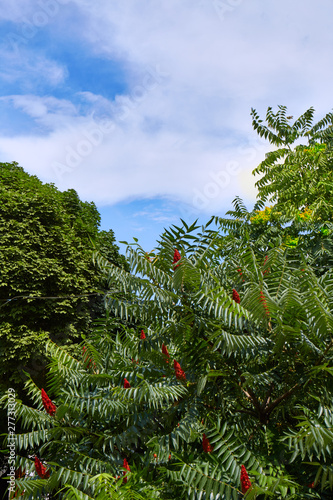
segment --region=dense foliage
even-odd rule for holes
[[[101,276],[92,262],[92,252],[100,245],[103,251],[108,246],[107,257],[117,265],[122,265],[125,259],[119,255],[113,232],[99,232],[100,216],[94,204],[81,201],[74,190],[60,192],[52,185],[42,183],[37,177],[29,175],[15,163],[0,163],[0,258],[1,262],[0,283],[0,352],[1,382],[5,387],[20,380],[20,368],[24,367],[34,374],[40,372],[43,362],[44,344],[50,338],[60,344],[80,341],[82,333],[87,333],[91,321],[92,309],[99,310],[102,300],[98,295],[102,287]]]
[[[237,498],[241,488],[240,480],[241,466],[246,466],[252,486],[247,493],[248,498],[265,493],[276,498],[330,498],[319,491],[329,489],[333,476],[331,464],[332,441],[332,299],[332,276],[330,272],[318,278],[305,257],[295,249],[281,246],[270,251],[266,259],[257,257],[249,245],[227,261],[217,262],[220,239],[219,232],[206,230],[201,237],[195,236],[193,228],[173,228],[162,237],[158,253],[149,256],[141,249],[129,249],[132,274],[123,272],[101,260],[113,280],[116,276],[124,289],[135,291],[137,299],[134,303],[112,298],[112,308],[127,318],[140,316],[146,338],[141,338],[140,331],[126,330],[115,338],[105,324],[98,325],[95,342],[87,343],[83,358],[75,360],[51,343],[48,348],[53,360],[50,369],[50,388],[58,406],[56,416],[46,415],[42,409],[40,389],[30,383],[29,388],[39,406],[37,410],[22,406],[19,410],[25,424],[35,430],[18,438],[19,447],[39,450],[53,471],[48,480],[39,481],[21,480],[21,486],[29,491],[69,485],[65,492],[77,490],[78,498],[94,498],[98,481],[107,478],[108,487],[123,491],[136,491],[147,498],[197,498],[220,494],[222,498]],[[127,484],[113,481],[112,476],[121,474],[124,457],[128,461],[133,475]],[[21,458],[21,469],[35,470],[32,461]],[[183,257],[173,265],[175,241]],[[239,302],[232,289],[238,289]],[[163,344],[170,356],[163,354]]]
[[[266,116],[266,125],[264,125],[257,112],[252,109],[253,126],[260,136],[269,139],[270,143],[277,148],[266,155],[265,160],[254,170],[254,174],[260,174],[261,178],[256,184],[259,190],[260,199],[265,201],[268,199],[275,204],[274,210],[283,212],[285,216],[296,217],[300,208],[311,210],[314,216],[321,221],[332,221],[332,198],[333,176],[332,172],[333,154],[333,112],[329,113],[317,123],[313,125],[314,109],[310,108],[302,115],[292,123],[292,117],[287,115],[287,108],[279,105],[279,110],[275,113],[269,107]],[[305,139],[307,144],[300,144]]]
[[[148,254],[137,244],[127,246],[130,270],[120,269],[97,252],[95,258],[106,279],[118,286],[107,293],[107,310],[120,319],[107,317],[97,322],[92,336],[82,344],[82,356],[73,356],[50,340],[46,346],[50,361],[47,394],[31,380],[26,385],[35,406],[29,407],[18,402],[18,418],[27,431],[17,436],[18,468],[17,493],[28,499],[40,498],[49,491],[55,498],[97,499],[118,498],[205,499],[254,498],[295,499],[332,499],[333,479],[332,455],[333,429],[333,314],[332,241],[330,219],[331,197],[325,195],[325,211],[314,201],[287,201],[285,190],[298,188],[285,178],[285,169],[262,163],[268,174],[260,180],[259,201],[250,213],[238,198],[228,218],[214,218],[203,228],[192,225],[173,226],[162,235],[155,252]],[[286,109],[282,106],[275,116],[269,108],[267,118],[269,127],[265,128],[253,111],[259,133],[268,137],[274,145],[288,143],[283,159],[287,164],[294,152],[290,145],[310,129],[310,146],[324,152],[325,160],[315,158],[314,176],[330,162],[330,116],[322,127],[311,126],[311,110],[290,126],[286,121]],[[265,207],[269,188],[274,182],[277,187],[274,207]],[[128,327],[124,321],[135,321],[135,328]],[[325,149],[319,149],[325,136]]]

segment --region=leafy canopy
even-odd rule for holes
[[[162,235],[155,251],[149,254],[137,244],[128,245],[129,270],[120,269],[97,253],[96,260],[106,279],[117,283],[117,291],[107,292],[107,309],[122,320],[135,321],[136,327],[114,325],[115,320],[107,318],[97,323],[94,336],[85,343],[83,357],[74,357],[50,341],[47,348],[50,359],[48,391],[57,408],[55,416],[47,415],[42,405],[40,388],[31,381],[26,385],[35,403],[34,408],[19,403],[18,415],[27,432],[18,436],[18,447],[22,450],[17,464],[32,474],[35,469],[30,454],[37,453],[49,467],[50,478],[25,477],[17,481],[18,492],[25,492],[22,498],[35,498],[47,492],[57,492],[59,498],[109,498],[111,489],[114,497],[217,499],[257,498],[292,499],[331,498],[333,485],[332,451],[333,327],[332,305],[333,299],[332,251],[330,227],[330,198],[323,195],[321,205],[313,198],[296,198],[294,204],[288,189],[296,190],[302,176],[288,183],[288,170],[306,161],[315,178],[320,167],[329,177],[330,115],[313,127],[311,109],[290,126],[285,107],[280,107],[276,114],[268,109],[266,128],[254,111],[254,127],[277,147],[284,146],[284,153],[259,168],[263,169],[258,202],[250,213],[240,199],[236,199],[228,218],[215,218],[202,228],[182,222],[182,227],[173,226]],[[304,136],[310,137],[308,149],[302,159],[293,143]],[[264,208],[270,194],[276,195],[275,206]],[[124,458],[131,468],[124,480]],[[243,465],[250,479],[245,482]],[[326,148],[321,147],[324,136]]]
[[[97,296],[105,290],[100,273],[92,263],[92,253],[97,246],[115,265],[124,266],[125,260],[119,254],[112,231],[99,232],[100,216],[94,203],[82,202],[73,189],[61,193],[53,184],[44,184],[36,177],[28,174],[15,163],[0,163],[0,255],[1,264],[0,283],[0,353],[1,381],[5,386],[20,381],[23,366],[36,376],[44,366],[43,353],[46,340],[50,338],[61,344],[80,341],[82,333],[88,333],[93,309],[95,316],[100,313],[102,299]]]
[[[140,319],[140,329],[127,329],[113,337],[112,322],[101,322],[96,328],[94,339],[85,344],[84,356],[80,359],[73,358],[52,343],[47,346],[51,358],[49,391],[58,408],[55,417],[46,415],[41,403],[40,389],[30,382],[28,386],[38,409],[20,406],[19,415],[28,432],[18,437],[18,448],[33,450],[43,456],[51,470],[50,478],[42,481],[20,480],[19,487],[22,491],[29,484],[30,491],[75,490],[79,498],[94,497],[96,478],[108,477],[107,484],[118,492],[133,491],[149,498],[238,498],[241,491],[240,476],[242,464],[248,471],[252,485],[246,498],[321,498],[316,489],[308,487],[313,481],[323,493],[332,486],[332,334],[333,273],[317,277],[310,264],[298,249],[280,246],[270,250],[266,260],[256,255],[247,243],[227,260],[219,260],[220,232],[207,227],[198,235],[197,228],[184,226],[165,231],[156,253],[147,255],[140,246],[129,247],[130,272],[122,271],[99,257],[99,264],[112,279],[116,279],[119,287],[134,294],[134,301],[108,295],[109,308],[121,317]],[[127,484],[114,480],[111,476],[123,476],[122,464],[125,457],[132,471]],[[22,469],[34,471],[32,460],[22,455],[19,462]],[[185,379],[178,378],[173,365],[175,359],[185,374]],[[176,267],[172,262],[176,245],[182,256]],[[208,454],[203,447],[204,433],[213,449]],[[233,287],[238,289],[240,304],[233,300]],[[170,359],[162,351],[163,344],[168,348]],[[145,332],[146,339],[140,339],[141,325]],[[130,383],[130,388],[124,388],[124,378]]]

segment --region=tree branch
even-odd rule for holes
[[[280,396],[271,403],[265,410],[265,412],[267,416],[272,412],[275,407],[279,405],[282,401],[289,397],[296,389],[300,387],[300,385],[301,384],[297,383],[290,389],[285,393]]]

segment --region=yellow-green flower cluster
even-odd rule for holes
[[[293,238],[289,235],[287,235],[284,242],[285,245],[291,248],[293,248],[297,246],[299,239],[298,237],[294,238]]]
[[[325,151],[326,147],[326,144],[314,144],[316,145],[309,147],[311,148],[304,148],[303,152],[304,151],[310,154],[314,155],[321,152]]]
[[[311,220],[312,216],[312,210],[307,207],[303,210],[304,211],[299,213],[297,219],[300,220],[307,221]]]
[[[272,208],[270,207],[265,207],[265,209],[261,211],[256,211],[256,215],[255,216],[250,218],[251,223],[256,224],[267,224],[270,220]]]
[[[331,231],[326,227],[322,227],[320,230],[321,234],[325,236],[328,236],[329,235]]]

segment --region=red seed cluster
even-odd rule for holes
[[[123,465],[123,466],[126,470],[130,472],[131,470],[129,465],[126,459],[127,458],[124,458]],[[126,476],[127,473],[124,471],[123,473],[125,477],[124,476],[123,483],[126,484],[128,479]]]
[[[19,479],[24,478],[26,473],[26,469],[25,468],[22,472],[22,469],[20,465],[19,468],[15,470],[15,479]],[[25,492],[25,490],[22,491],[24,492],[19,493],[19,491],[16,487],[14,495],[13,495],[9,498],[17,498],[23,496]]]
[[[237,271],[238,272],[240,277],[242,277],[242,271],[241,268],[238,268]],[[242,278],[243,283],[245,280]]]
[[[235,289],[233,289],[233,293],[232,298],[235,302],[239,304],[240,302],[240,297],[238,293]]]
[[[165,356],[166,360],[165,358],[166,363],[169,363],[169,359],[167,359],[171,357],[170,356],[167,348],[163,343],[162,346],[162,354]]]
[[[264,261],[264,265],[265,265],[268,259],[268,257],[266,254]],[[262,274],[264,275],[269,272],[269,269],[266,269]]]
[[[242,465],[241,468],[241,473],[240,478],[242,490],[242,493],[245,494],[252,485],[249,479],[248,474],[244,465]]]
[[[25,477],[26,470],[25,468],[22,472],[22,469],[20,465],[19,467],[16,471],[15,469],[15,478],[20,479],[23,477]]]
[[[141,330],[141,332],[140,339],[145,340],[146,338],[146,334],[145,336],[144,330]]]
[[[263,306],[265,310],[266,315],[270,315],[267,304],[266,299],[262,291],[260,291],[260,296],[259,301],[262,302]]]
[[[175,360],[174,361],[174,366],[176,378],[179,380],[181,380],[185,381],[186,379],[186,375],[184,371],[181,368],[180,364]]]
[[[176,269],[181,264],[175,265],[181,258],[181,256],[178,250],[176,248],[174,252],[173,265],[173,269]]]
[[[127,379],[125,377],[124,379],[124,388],[131,388],[131,386]]]
[[[43,479],[47,479],[50,475],[50,471],[48,470],[46,470],[45,466],[43,466],[42,462],[39,460],[37,456],[35,458],[35,468],[38,475],[40,477]]]
[[[210,443],[208,439],[204,433],[203,436],[202,444],[204,452],[209,453],[211,453],[213,451],[213,447]]]
[[[41,393],[42,401],[44,408],[49,415],[53,416],[56,412],[56,406],[52,402],[45,391],[42,388]]]

